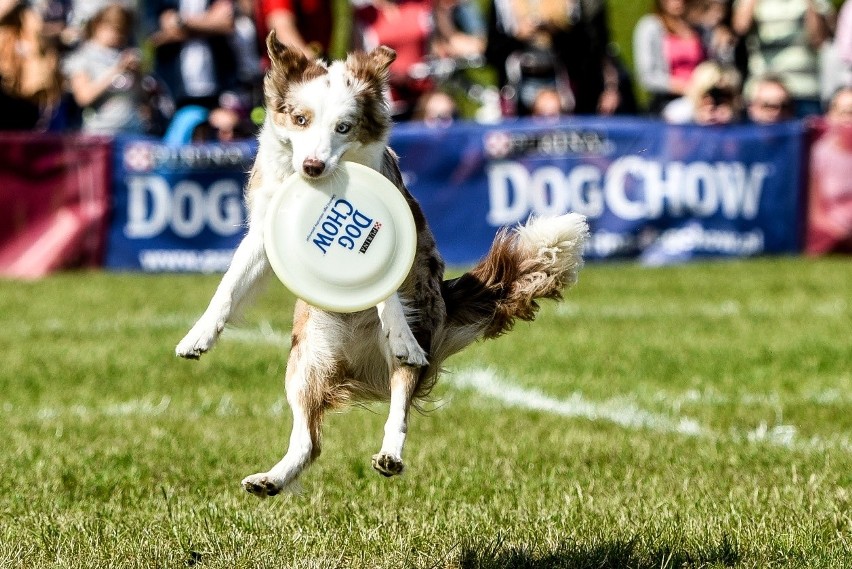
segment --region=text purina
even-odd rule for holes
[[[359,211],[348,201],[341,198],[335,202],[317,228],[315,237],[312,242],[326,255],[329,246],[336,242],[348,250],[353,250],[355,246],[355,240],[361,237],[364,230],[373,225],[373,219],[368,217]],[[374,226],[373,230],[378,231]]]

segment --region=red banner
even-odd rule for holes
[[[0,137],[0,276],[35,279],[57,269],[100,265],[104,249],[110,193],[110,177],[111,139],[101,137],[37,135],[26,133],[3,133]]]
[[[809,173],[807,227],[806,232],[805,247],[806,253],[814,255],[841,252],[852,253],[852,125],[831,124],[825,121],[820,121],[812,125],[812,133],[814,140],[811,147]]]

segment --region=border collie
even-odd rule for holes
[[[321,424],[327,411],[355,402],[390,399],[390,407],[380,451],[372,457],[372,467],[386,477],[403,473],[402,455],[411,407],[430,393],[445,360],[477,340],[497,337],[512,329],[515,320],[534,320],[540,298],[560,299],[562,290],[576,283],[588,230],[584,216],[571,213],[556,217],[532,219],[525,225],[498,233],[486,257],[467,274],[444,281],[444,263],[419,205],[404,186],[396,155],[387,145],[391,122],[386,96],[388,69],[397,54],[384,45],[368,53],[352,53],[343,61],[329,63],[307,60],[302,54],[281,44],[272,32],[266,41],[271,63],[264,86],[267,117],[259,135],[259,150],[245,190],[249,213],[248,229],[204,314],[175,348],[178,356],[195,360],[212,348],[223,329],[271,272],[263,244],[263,222],[272,194],[294,171],[311,180],[331,175],[341,160],[358,162],[383,174],[406,198],[418,228],[416,259],[404,282],[393,295],[373,308],[355,313],[332,313],[297,301],[285,384],[294,422],[286,455],[268,471],[248,476],[242,482],[243,489],[259,497],[276,495],[293,483],[321,452]]]

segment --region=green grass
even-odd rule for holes
[[[380,444],[385,406],[333,414],[326,423],[324,454],[302,480],[303,493],[261,501],[241,491],[240,478],[271,466],[282,454],[290,429],[282,382],[292,296],[274,285],[240,326],[198,363],[175,359],[172,348],[206,304],[219,277],[92,273],[59,275],[34,283],[0,282],[0,414],[0,567],[425,567],[502,568],[849,567],[852,563],[852,263],[847,259],[771,259],[743,262],[697,264],[653,270],[631,265],[588,265],[563,305],[547,304],[535,324],[522,323],[509,335],[457,355],[436,392],[435,409],[412,419],[404,476],[386,480],[372,471],[368,462]],[[486,396],[470,386],[476,376],[496,383],[496,392]]]

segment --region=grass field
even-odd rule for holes
[[[852,561],[852,263],[849,259],[770,259],[649,269],[631,265],[588,265],[564,304],[546,304],[538,321],[457,356],[439,385],[431,412],[413,418],[403,476],[387,480],[370,470],[370,457],[380,445],[385,406],[334,414],[326,424],[324,454],[302,480],[302,493],[261,501],[241,491],[241,477],[271,466],[286,446],[290,422],[281,387],[293,298],[274,285],[234,331],[198,363],[175,359],[172,348],[209,300],[218,276],[144,276],[101,273],[61,275],[33,283],[0,282],[0,414],[0,567],[425,567],[500,568],[851,567]]]

